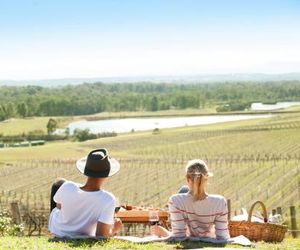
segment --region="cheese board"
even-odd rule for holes
[[[116,214],[116,217],[120,219],[123,223],[149,223],[149,212],[152,211],[156,211],[159,218],[159,221],[163,223],[164,224],[168,219],[168,212],[160,209],[154,208],[143,207],[131,206],[127,205],[125,206],[121,206],[119,210]]]

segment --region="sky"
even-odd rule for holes
[[[0,0],[0,80],[55,79],[59,78],[100,77],[153,76],[249,73],[279,73],[300,72],[300,0]]]

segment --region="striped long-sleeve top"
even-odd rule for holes
[[[169,210],[171,223],[172,233],[173,237],[184,237],[188,236],[199,237],[211,237],[219,239],[226,239],[230,238],[228,227],[228,214],[227,203],[225,198],[219,195],[208,195],[204,200],[193,201],[193,197],[189,192],[184,194],[178,194],[171,196],[169,202]]]

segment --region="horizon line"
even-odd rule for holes
[[[91,79],[118,79],[122,78],[126,79],[131,78],[161,78],[172,77],[176,78],[183,77],[189,77],[220,76],[225,76],[246,75],[257,75],[276,76],[287,75],[296,74],[300,74],[300,71],[289,71],[291,72],[277,73],[258,72],[252,73],[241,72],[231,73],[214,73],[216,74],[210,73],[188,74],[176,74],[154,75],[133,75],[111,76],[92,76],[94,77],[89,76],[85,77],[86,76],[75,77],[69,76],[71,77],[66,77],[44,78],[31,78],[24,79],[26,78],[18,79],[0,79],[0,82],[9,81],[13,82],[32,81],[45,81],[49,80],[53,81],[58,80],[70,80]]]

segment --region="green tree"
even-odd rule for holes
[[[150,106],[150,110],[153,111],[157,111],[158,109],[158,98],[155,96],[154,95],[151,99]]]
[[[55,119],[51,118],[50,118],[47,124],[47,130],[48,134],[51,134],[56,130],[57,126],[57,121]]]
[[[229,110],[241,110],[245,109],[239,104],[245,104],[255,102],[271,103],[281,101],[299,101],[300,97],[300,81],[278,81],[274,82],[239,82],[215,83],[205,84],[200,82],[175,84],[169,83],[153,83],[149,82],[127,83],[114,83],[110,84],[96,83],[92,84],[86,83],[74,86],[72,85],[51,88],[34,86],[21,87],[17,86],[0,86],[0,120],[4,120],[17,116],[54,116],[77,115],[83,115],[101,112],[126,111],[140,111],[147,110],[151,111],[173,109],[199,108],[219,106],[219,109],[224,109],[223,105],[228,104],[232,104]]]
[[[28,108],[26,104],[23,102],[21,104],[20,102],[17,106],[17,110],[18,114],[22,117],[26,117],[28,112]]]
[[[0,121],[6,120],[5,119],[5,113],[2,105],[0,105]]]
[[[5,105],[0,105],[0,118],[1,120],[5,120],[9,118],[14,117],[15,112],[14,107],[15,106],[11,103],[9,103]]]
[[[79,141],[84,141],[94,139],[98,138],[97,137],[97,135],[96,135],[92,133],[91,133],[89,129],[76,129],[74,132],[74,138]]]

